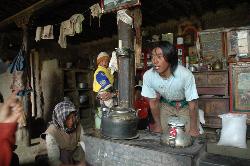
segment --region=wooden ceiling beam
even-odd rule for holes
[[[0,22],[0,29],[1,29],[8,25],[9,24],[14,22],[21,18],[29,16],[36,12],[45,7],[48,7],[54,4],[62,3],[62,0],[42,0],[38,2],[17,13],[15,15],[11,16]],[[63,0],[65,1],[67,0]]]
[[[27,0],[21,0],[21,4],[22,3],[26,6],[31,6],[33,4],[31,2],[27,2]]]

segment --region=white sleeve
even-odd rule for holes
[[[148,98],[155,98],[157,97],[156,92],[152,87],[151,83],[152,83],[151,77],[149,72],[147,71],[143,76],[143,83],[141,95]]]
[[[60,159],[59,161],[60,156],[60,152],[59,147],[55,139],[52,135],[48,134],[46,136],[46,143],[48,154],[48,155],[50,166],[59,166],[61,163]]]
[[[186,101],[191,101],[195,99],[198,99],[199,98],[196,87],[195,80],[194,76],[192,75],[190,75],[188,79],[187,81],[186,79],[185,86],[185,95]]]
[[[80,125],[80,129],[81,127],[80,132],[81,132],[80,137],[80,142],[79,142],[84,152],[85,152],[85,148],[84,137],[84,131],[82,125]]]

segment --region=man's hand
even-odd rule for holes
[[[14,92],[3,104],[0,109],[0,122],[3,123],[12,123],[17,122],[21,115],[23,111],[23,106],[21,102],[16,98],[16,93]]]
[[[193,100],[188,102],[189,103],[190,117],[190,129],[189,134],[194,137],[200,136],[199,135],[198,124],[197,120],[198,122],[198,114],[197,110],[198,106],[197,100]]]
[[[153,99],[149,99],[149,103],[151,111],[152,114],[154,119],[154,123],[151,127],[152,131],[155,132],[161,133],[162,131],[161,123],[160,118],[159,100],[160,99],[157,98]]]

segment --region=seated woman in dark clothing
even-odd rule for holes
[[[42,138],[46,137],[46,143],[48,154],[49,162],[51,166],[63,166],[70,165],[85,166],[85,152],[84,154],[85,146],[83,140],[83,129],[81,125],[79,120],[78,111],[72,102],[68,100],[64,100],[64,101],[57,104],[53,110],[52,121],[50,125],[44,134],[42,134]]]

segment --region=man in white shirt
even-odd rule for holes
[[[192,136],[199,136],[198,123],[197,100],[199,97],[197,93],[195,81],[193,74],[187,69],[181,65],[178,65],[178,57],[174,46],[168,42],[160,42],[152,49],[152,60],[154,67],[150,69],[145,73],[143,77],[143,81],[142,96],[146,97],[148,98],[152,114],[155,122],[152,129],[155,132],[162,132],[162,130],[166,130],[168,125],[168,117],[171,115],[176,115],[182,117],[186,123],[185,127],[187,132]]]

